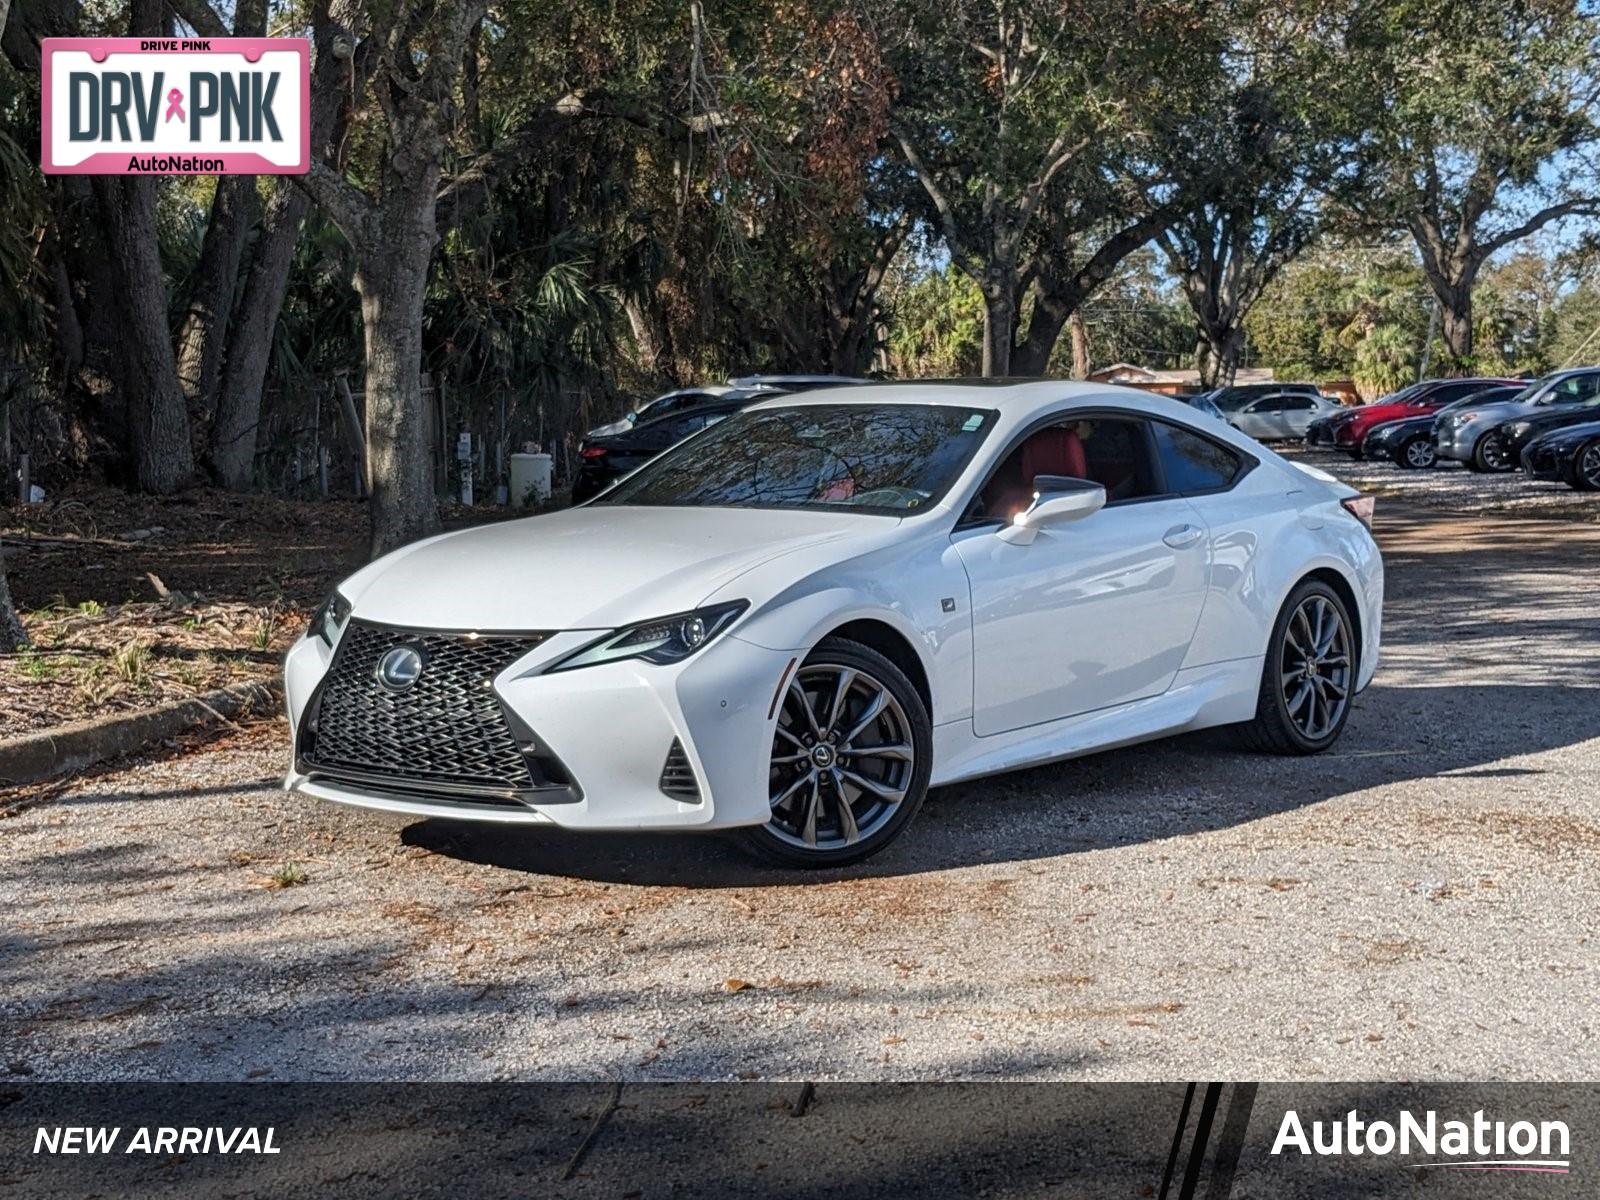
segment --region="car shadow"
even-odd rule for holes
[[[1343,739],[1328,754],[1299,758],[1266,756],[1234,749],[1227,731],[1205,731],[933,790],[915,824],[882,854],[852,868],[807,872],[765,866],[725,838],[688,835],[579,834],[556,830],[489,827],[432,819],[412,824],[401,831],[404,842],[451,858],[533,874],[605,882],[700,888],[783,886],[814,880],[898,876],[992,863],[1019,862],[1146,843],[1237,826],[1398,782],[1433,779],[1438,806],[1449,807],[1452,778],[1513,778],[1540,774],[1537,762],[1511,761],[1600,737],[1600,687],[1478,684],[1426,687],[1375,684],[1359,697]]]

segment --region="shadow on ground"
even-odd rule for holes
[[[1274,758],[1233,750],[1223,730],[1137,746],[933,791],[915,825],[891,849],[854,868],[816,873],[821,879],[893,876],[1145,843],[1239,825],[1385,784],[1459,773],[1505,777],[1538,773],[1538,768],[1502,764],[1508,756],[1536,754],[1600,737],[1600,688],[1480,686],[1423,688],[1374,686],[1360,697],[1346,734],[1334,752],[1312,758]],[[762,866],[726,839],[689,835],[576,834],[553,830],[492,828],[429,819],[404,828],[404,842],[462,860],[537,874],[602,881],[712,888],[794,884],[795,871]],[[1438,781],[1440,801],[1449,803],[1447,778]]]

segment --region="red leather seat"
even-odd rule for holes
[[[1022,447],[1022,474],[1024,482],[1030,486],[1037,475],[1052,475],[1085,478],[1087,474],[1086,456],[1080,438],[1074,429],[1060,427],[1049,427],[1030,436]]]
[[[1034,479],[1041,475],[1051,475],[1087,478],[1086,456],[1081,440],[1074,429],[1060,427],[1051,427],[1032,434],[1004,463],[984,492],[984,515],[1009,521],[1015,514],[1028,507],[1032,500]]]

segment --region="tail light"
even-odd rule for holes
[[[586,460],[591,460],[601,458],[605,456],[607,452],[605,448],[597,446],[585,446],[580,449],[580,457]]]
[[[1341,500],[1341,504],[1344,508],[1370,530],[1372,526],[1376,497],[1372,495],[1362,495]]]

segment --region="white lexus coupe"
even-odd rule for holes
[[[342,583],[286,658],[287,699],[295,746],[287,787],[317,798],[420,816],[597,830],[738,830],[754,849],[788,864],[823,867],[859,860],[885,847],[909,824],[929,788],[1182,731],[1237,724],[1259,750],[1304,755],[1332,746],[1378,662],[1383,578],[1367,497],[1173,401],[1139,392],[1074,382],[861,385],[777,398],[734,415],[659,456],[581,508],[431,537],[374,562]]]

